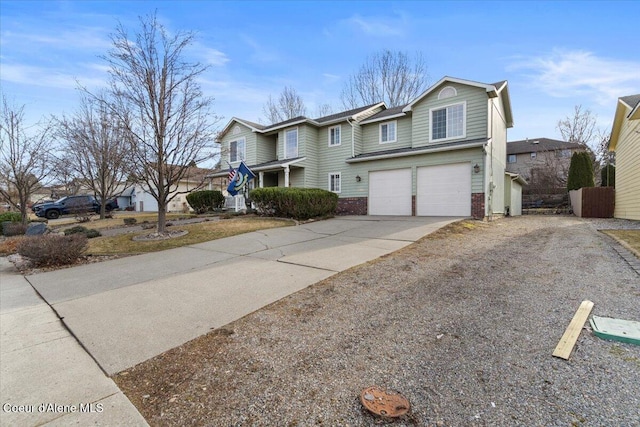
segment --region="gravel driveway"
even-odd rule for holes
[[[117,375],[114,379],[151,425],[278,426],[364,426],[385,424],[431,426],[640,426],[640,347],[601,340],[586,325],[569,361],[550,356],[582,300],[589,299],[595,304],[592,314],[640,321],[640,276],[611,248],[611,240],[595,228],[637,227],[637,222],[583,220],[572,217],[525,217],[501,219],[490,223],[467,222],[448,227],[398,252],[339,274],[195,340]],[[372,384],[400,392],[412,403],[411,413],[394,421],[377,418],[362,409],[358,397],[361,390]]]

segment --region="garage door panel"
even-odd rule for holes
[[[421,167],[417,169],[417,186],[416,205],[417,215],[424,216],[471,216],[471,167],[469,163],[456,164]]]
[[[370,215],[404,215],[411,216],[411,207],[412,178],[411,169],[399,169],[397,170],[377,171],[369,173],[369,197],[368,202]]]

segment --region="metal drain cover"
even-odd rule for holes
[[[366,409],[375,414],[387,417],[398,417],[407,413],[410,408],[410,403],[405,397],[398,393],[385,390],[377,386],[372,386],[362,390],[360,397],[361,402]]]

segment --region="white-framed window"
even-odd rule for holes
[[[571,151],[568,149],[563,149],[561,150],[557,150],[556,152],[556,156],[559,158],[566,158],[571,157]]]
[[[531,152],[530,155],[530,157],[532,160],[537,158],[537,152]]]
[[[337,146],[341,145],[341,127],[342,126],[339,125],[332,127],[331,126],[328,130],[328,145],[331,146]]]
[[[328,178],[328,185],[329,191],[337,193],[341,193],[341,173],[337,172],[332,172],[334,173],[329,173]]]
[[[238,162],[246,159],[246,146],[244,137],[234,141],[229,142],[229,161],[230,163],[234,162]]]
[[[462,138],[466,137],[466,102],[465,102],[430,109],[430,141],[439,141],[451,139]]]
[[[379,141],[382,145],[382,143],[391,143],[397,140],[396,130],[397,126],[397,121],[391,121],[380,124],[379,128],[380,130],[380,137]]]
[[[298,156],[298,129],[297,128],[293,129],[285,130],[285,158],[288,159],[294,158]]]
[[[509,154],[507,157],[507,163],[516,163],[516,154]]]
[[[447,86],[441,90],[438,95],[438,100],[444,99],[452,97],[457,96],[457,91],[454,87],[448,86]]]

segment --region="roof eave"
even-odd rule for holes
[[[375,155],[362,158],[356,158],[346,159],[345,163],[357,163],[369,161],[402,157],[406,157],[423,154],[430,153],[448,151],[455,151],[465,149],[482,147],[487,144],[487,139],[482,141],[454,146],[426,147],[424,149],[399,153],[383,154],[377,156]]]

